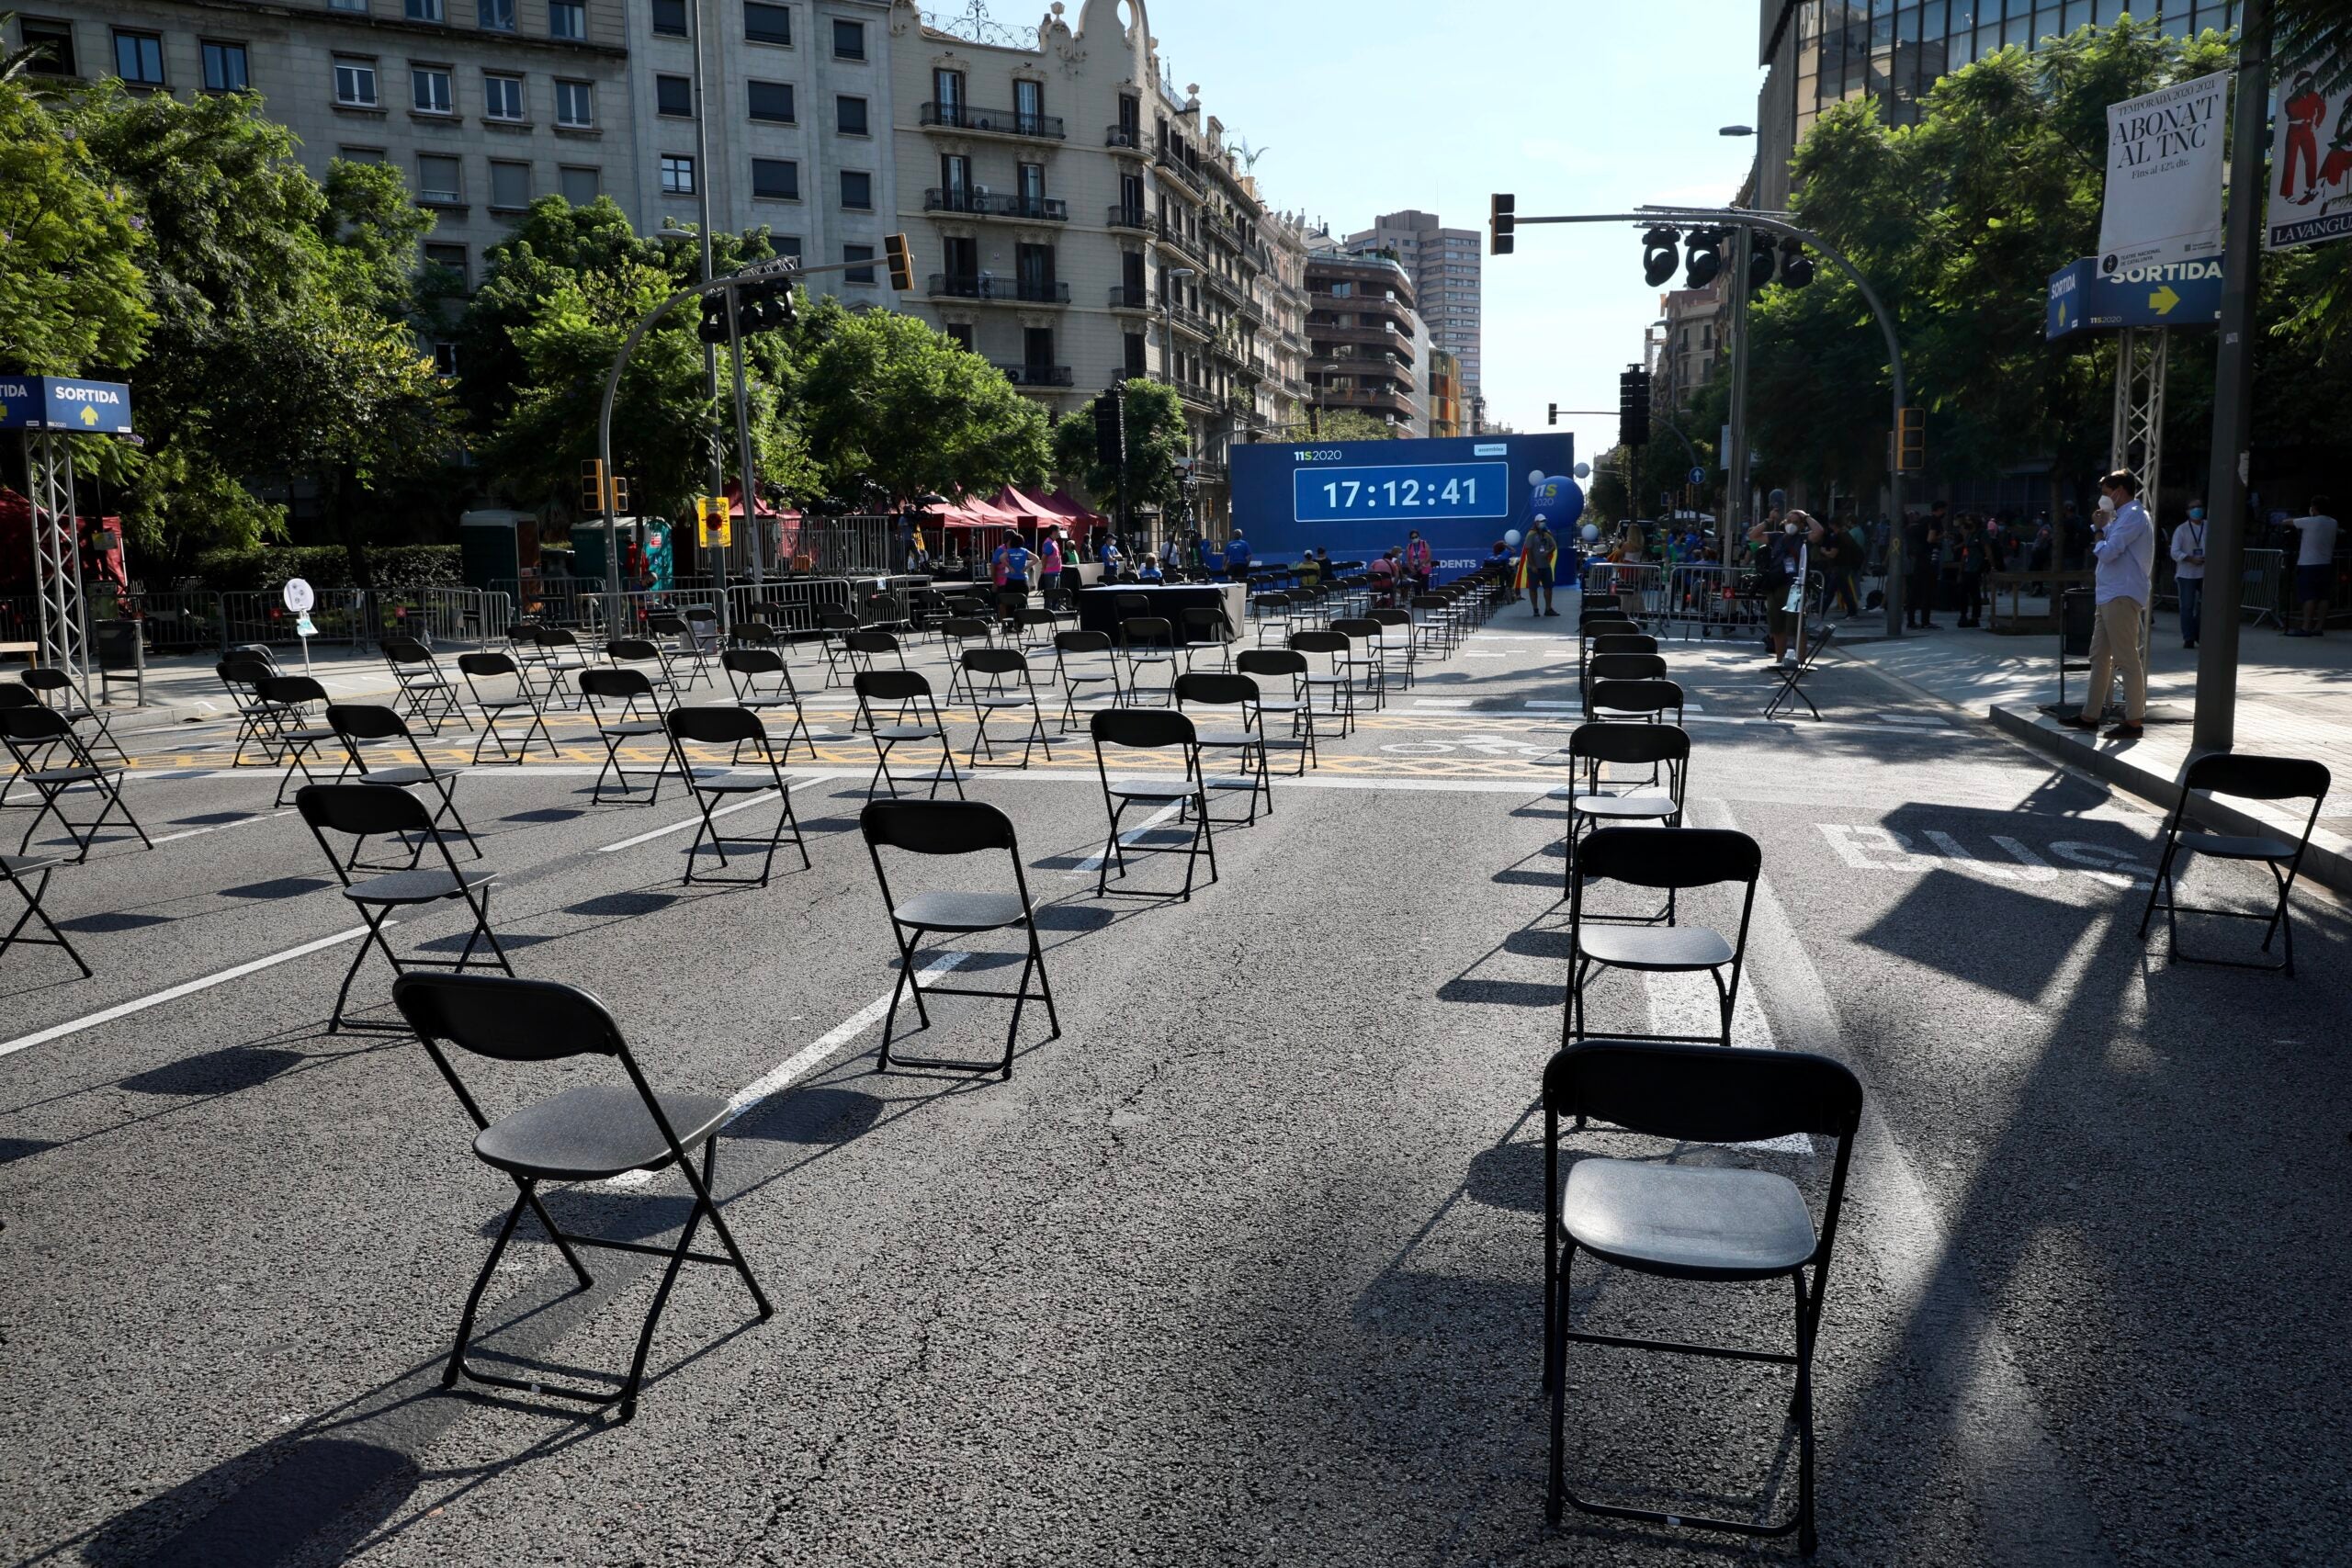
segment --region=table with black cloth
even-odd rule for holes
[[[1148,615],[1167,619],[1179,638],[1182,635],[1182,612],[1187,609],[1224,607],[1228,625],[1238,634],[1246,617],[1246,589],[1241,583],[1195,583],[1170,585],[1130,584],[1086,588],[1077,595],[1080,629],[1102,632],[1117,641],[1125,615],[1117,606],[1122,595],[1140,594],[1150,602]]]

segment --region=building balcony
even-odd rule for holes
[[[1113,124],[1106,129],[1104,146],[1114,151],[1130,152],[1141,156],[1145,150],[1143,132],[1139,127]]]
[[[1143,381],[1150,378],[1146,367],[1138,365],[1115,367],[1107,377],[1103,384],[1106,389],[1115,388],[1126,380]]]
[[[1206,187],[1203,177],[1197,170],[1187,165],[1168,147],[1162,146],[1154,151],[1154,161],[1161,168],[1174,175],[1178,180],[1196,196],[1204,196]]]
[[[1262,309],[1256,299],[1244,293],[1236,308],[1236,314],[1244,321],[1261,330],[1266,326],[1266,317]]]
[[[1066,366],[1049,366],[993,362],[999,370],[1016,387],[1046,389],[1072,387],[1075,383],[1072,368]]]
[[[1311,310],[1342,314],[1372,312],[1409,323],[1412,314],[1412,305],[1408,301],[1375,293],[1355,294],[1337,294],[1317,288],[1308,292],[1306,302]]]
[[[1178,252],[1187,260],[1198,264],[1204,261],[1199,243],[1191,237],[1181,228],[1167,220],[1155,216],[1151,220],[1150,231],[1156,238]]]
[[[1202,280],[1204,286],[1231,305],[1238,306],[1247,297],[1237,281],[1212,268],[1203,272]]]
[[[1070,287],[1067,282],[996,276],[986,273],[976,275],[930,274],[928,294],[932,297],[1012,303],[1068,304],[1071,300]]]
[[[1143,286],[1115,285],[1109,289],[1108,306],[1114,310],[1148,310],[1153,306],[1148,290]]]
[[[923,210],[964,214],[975,217],[1035,221],[1068,222],[1069,215],[1066,200],[984,191],[933,188],[925,190]]]
[[[1402,393],[1363,389],[1324,386],[1309,389],[1313,401],[1320,408],[1347,408],[1390,413],[1405,419],[1413,418],[1416,412],[1409,398]]]
[[[1409,335],[1380,327],[1311,321],[1306,326],[1306,336],[1317,346],[1317,357],[1330,357],[1319,345],[1341,344],[1370,346],[1396,353],[1408,364],[1412,361],[1412,340]]]
[[[1409,367],[1370,357],[1336,357],[1317,355],[1307,361],[1309,376],[1329,379],[1333,377],[1351,378],[1377,378],[1385,384],[1408,390],[1415,387],[1416,380]]]
[[[1060,118],[1037,114],[1023,114],[1013,110],[980,108],[969,105],[927,102],[921,106],[919,120],[922,128],[1034,140],[1066,141],[1066,125]]]
[[[1114,204],[1107,209],[1106,226],[1114,229],[1125,229],[1151,231],[1156,224],[1152,216],[1140,208]]]
[[[1203,315],[1186,307],[1163,302],[1161,308],[1175,324],[1199,337],[1206,339],[1213,335],[1213,328]]]

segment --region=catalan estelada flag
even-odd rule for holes
[[[1514,580],[1515,589],[1523,592],[1534,581],[1555,581],[1558,556],[1556,546],[1550,563],[1542,567],[1537,566],[1532,554],[1534,535],[1531,529],[1523,538]]]

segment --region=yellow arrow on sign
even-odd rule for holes
[[[82,420],[85,424],[95,428],[100,422],[99,416],[95,407],[85,405],[82,411]]]
[[[2164,285],[2149,296],[2150,306],[2159,315],[2167,315],[2180,300],[2180,296],[2168,285]]]

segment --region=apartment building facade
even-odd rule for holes
[[[1396,426],[1399,434],[1426,434],[1421,352],[1415,344],[1421,327],[1416,316],[1412,281],[1400,263],[1377,254],[1353,255],[1334,247],[1309,251],[1306,265],[1309,310],[1306,324],[1309,400],[1321,411],[1353,410]]]
[[[1482,287],[1485,236],[1480,230],[1445,228],[1438,215],[1416,209],[1407,209],[1376,217],[1371,228],[1349,234],[1344,247],[1352,254],[1387,254],[1397,259],[1413,280],[1417,313],[1426,324],[1434,345],[1451,354],[1460,367],[1465,400],[1481,396]]]

